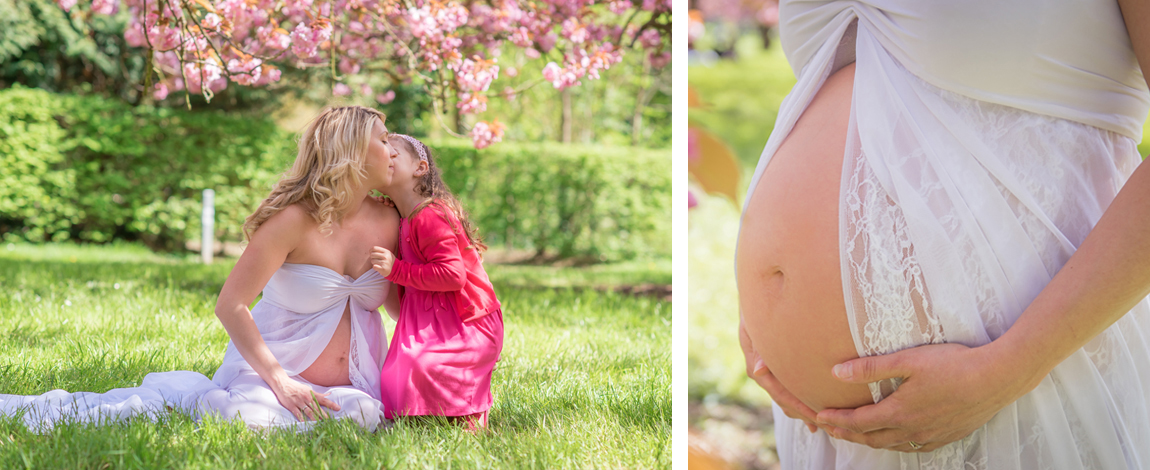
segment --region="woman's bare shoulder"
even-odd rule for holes
[[[303,236],[309,229],[313,229],[318,225],[308,209],[301,204],[297,203],[288,206],[271,216],[258,228],[253,236],[253,240],[263,233],[273,233],[278,238],[283,237],[290,238]]]
[[[379,201],[372,197],[368,197],[365,202],[366,207],[370,207],[375,220],[379,223],[387,227],[398,227],[400,222],[400,217],[397,210],[393,205]]]

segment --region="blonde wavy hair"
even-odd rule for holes
[[[311,121],[299,139],[297,156],[293,165],[274,186],[270,194],[245,221],[243,228],[245,237],[250,241],[252,235],[267,219],[291,205],[301,202],[318,224],[320,232],[326,236],[332,232],[332,225],[343,217],[357,199],[367,195],[352,192],[365,178],[365,157],[370,144],[372,128],[376,119],[385,122],[385,115],[377,110],[360,106],[331,107]]]

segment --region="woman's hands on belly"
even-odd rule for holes
[[[350,306],[347,306],[331,339],[319,356],[308,368],[298,375],[314,384],[328,387],[342,385],[350,385],[349,367],[350,329]]]
[[[876,448],[910,452],[929,452],[950,443],[964,438],[989,421],[1000,410],[1031,390],[1034,385],[1029,378],[1010,369],[994,343],[977,348],[951,343],[918,346],[887,355],[869,357],[848,361],[834,371],[845,382],[862,384],[892,378],[902,378],[903,382],[895,392],[878,403],[853,409],[826,409],[818,413],[816,420],[831,436]],[[916,449],[909,445],[910,440],[922,445]]]

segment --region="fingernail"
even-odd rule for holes
[[[835,376],[841,379],[851,379],[853,372],[853,366],[849,363],[845,363],[843,364],[839,364],[834,366],[832,371]]]
[[[757,358],[753,367],[753,371],[754,375],[760,375],[761,372],[767,369],[764,361],[760,357],[758,360]]]

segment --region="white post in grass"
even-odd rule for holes
[[[203,194],[202,228],[201,249],[203,263],[208,264],[212,263],[213,253],[214,223],[214,191],[211,189],[204,189]]]

